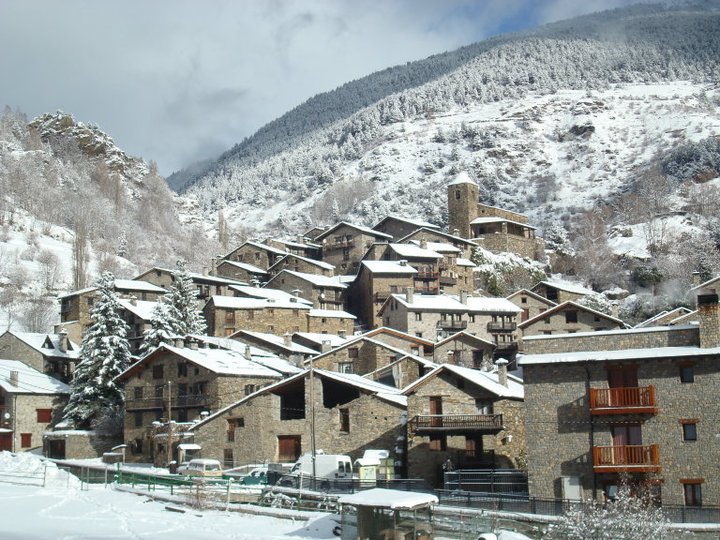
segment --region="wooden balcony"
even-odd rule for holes
[[[418,280],[434,280],[439,278],[439,271],[418,271],[413,277]]]
[[[660,472],[659,459],[659,452],[658,445],[598,446],[593,447],[593,456],[594,472],[599,473],[638,472]]]
[[[418,434],[429,434],[436,433],[451,434],[474,433],[480,432],[491,433],[500,432],[503,428],[502,414],[496,414],[487,415],[477,414],[469,414],[467,415],[418,415],[411,419],[410,424],[413,431]]]
[[[622,387],[618,388],[590,389],[590,407],[592,415],[627,414],[656,414],[657,410],[654,386],[651,385],[647,387]]]
[[[467,329],[468,322],[464,320],[441,320],[437,322],[437,327],[443,330],[452,330],[461,331]]]
[[[441,285],[448,286],[452,286],[457,284],[458,279],[455,277],[453,277],[445,275],[440,275],[439,280]]]
[[[487,328],[488,332],[512,332],[516,330],[517,324],[513,322],[491,321],[487,323]]]

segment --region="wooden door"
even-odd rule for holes
[[[442,397],[438,396],[434,396],[429,398],[430,411],[431,419],[431,426],[436,427],[442,426]]]
[[[0,451],[12,451],[12,433],[0,433]]]
[[[278,436],[278,461],[283,462],[295,462],[299,458],[301,451],[301,435],[290,435],[288,436]]]

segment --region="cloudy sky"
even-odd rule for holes
[[[155,160],[165,175],[198,159],[215,156],[311,96],[383,68],[449,50],[500,33],[522,29],[589,12],[630,4],[633,0],[116,0],[0,0],[0,104],[19,109],[30,117],[60,109],[73,114],[78,121],[97,124],[130,154]]]

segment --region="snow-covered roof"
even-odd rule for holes
[[[449,243],[432,242],[428,241],[426,249],[440,254],[447,253],[462,253],[462,250]],[[410,240],[409,242],[415,245],[420,246],[422,241],[417,240]]]
[[[684,330],[698,330],[697,324],[690,323],[686,325],[668,326],[657,326],[638,329],[630,328],[625,328],[608,330],[580,332],[569,334],[535,335],[523,337],[523,342],[527,342],[545,340],[572,340],[591,336],[596,337],[606,337],[611,340],[629,335],[638,334],[644,334],[660,332],[676,332]]]
[[[565,281],[549,280],[544,280],[533,286],[532,291],[542,285],[572,293],[583,295],[593,294],[593,291],[578,284]]]
[[[624,321],[575,302],[571,301],[566,301],[547,310],[542,312],[535,316],[519,324],[517,328],[525,328],[530,326],[541,320],[568,309],[582,311],[589,313],[595,316],[612,322],[622,327],[626,327]]]
[[[418,271],[408,264],[401,264],[395,261],[372,261],[366,260],[361,262],[361,265],[367,268],[371,272],[375,274],[414,274]]]
[[[506,297],[509,300],[515,296],[524,295],[531,297],[540,302],[550,306],[554,306],[558,304],[546,298],[541,295],[527,289],[521,289],[512,293]]]
[[[664,310],[634,326],[634,328],[640,328],[652,326],[658,321],[662,319],[666,319],[666,325],[671,321],[691,313],[689,309],[681,306],[672,310]]]
[[[356,506],[387,508],[394,510],[411,510],[418,509],[433,505],[438,503],[438,498],[434,495],[426,493],[412,492],[379,488],[374,488],[355,493],[350,495],[343,495],[337,500],[341,504]]]
[[[119,291],[134,291],[151,292],[161,294],[165,294],[167,291],[163,288],[148,282],[140,280],[115,279],[114,284],[115,289]]]
[[[269,333],[256,332],[247,330],[239,330],[235,335],[238,339],[242,339],[244,337],[249,337],[261,342],[265,342],[273,346],[287,350],[292,353],[297,353],[305,355],[313,355],[317,354],[317,351],[294,342],[290,342],[289,347],[285,342],[284,336],[279,336],[275,334]]]
[[[468,296],[467,301],[467,308],[469,312],[494,313],[519,313],[523,311],[520,308],[505,298],[474,296]]]
[[[358,317],[348,312],[340,310],[316,309],[312,309],[308,312],[310,317],[337,318],[350,319],[354,320]]]
[[[12,335],[40,353],[45,356],[56,358],[74,359],[78,358],[79,345],[73,342],[69,341],[69,348],[65,353],[60,350],[59,336],[55,334],[33,333],[27,332],[7,331],[8,334]]]
[[[467,183],[472,184],[478,187],[478,185],[469,175],[466,171],[461,171],[456,177],[455,179],[447,184],[449,186]]]
[[[286,255],[288,252],[265,244],[249,240],[237,248],[233,249],[231,253],[233,253],[244,246],[247,245],[261,249],[263,249],[273,253],[277,255]]]
[[[491,371],[486,371],[474,369],[448,364],[442,364],[429,373],[418,379],[406,387],[402,392],[406,394],[411,393],[428,381],[438,375],[443,371],[448,371],[478,386],[499,397],[518,399],[524,399],[524,388],[520,379],[508,374],[508,386],[505,386],[499,382],[499,377],[497,367]]]
[[[298,272],[286,269],[284,269],[273,278],[273,280],[285,273],[295,276],[308,282],[318,287],[342,289],[347,288],[347,285],[341,282],[338,275],[331,277],[314,274]]]
[[[460,257],[456,259],[456,265],[458,266],[475,267],[476,265],[471,260]]]
[[[434,346],[437,348],[441,346],[446,343],[459,339],[471,339],[469,340],[480,342],[491,347],[495,347],[495,344],[492,342],[469,333],[465,331],[461,331],[451,335],[434,343]]]
[[[217,348],[201,348],[193,349],[186,347],[180,348],[163,343],[152,355],[159,354],[159,351],[166,350],[184,358],[193,363],[205,368],[214,373],[221,375],[268,377],[276,378],[280,376],[279,372],[247,359],[242,353],[236,351]]]
[[[66,384],[50,376],[40,372],[22,362],[15,360],[0,359],[0,388],[8,393],[19,394],[70,394],[70,387]],[[12,372],[18,372],[17,385],[10,383]]]
[[[346,226],[350,228],[355,229],[361,232],[370,236],[382,238],[392,240],[392,235],[380,232],[366,227],[353,224],[348,222],[342,221],[328,229],[316,237],[315,240],[318,241],[332,234],[336,230],[341,227]]]
[[[304,361],[306,365],[319,359],[335,353],[339,350],[352,347],[362,342],[370,343],[396,354],[397,359],[406,358],[410,358],[418,362],[424,366],[434,366],[434,363],[410,352],[364,335],[361,335],[351,340],[330,351],[324,353],[318,354],[310,359]]]
[[[649,360],[663,358],[673,358],[720,355],[720,348],[680,347],[660,347],[656,348],[648,348],[613,350],[590,351],[559,353],[527,354],[518,354],[518,365],[528,365],[558,363],[594,362],[629,360]]]
[[[308,305],[312,305],[312,301],[297,297],[287,292],[278,289],[263,287],[262,288],[258,287],[234,285],[230,287],[231,290],[245,297],[260,299],[271,299],[280,302],[295,303]]]
[[[443,257],[441,254],[429,249],[425,249],[413,244],[390,243],[389,248],[401,257],[409,259],[442,259]]]
[[[272,274],[271,269],[279,265],[288,258],[295,258],[300,260],[304,262],[318,267],[327,270],[335,271],[335,266],[329,263],[328,263],[314,259],[307,258],[297,254],[289,253],[285,253],[285,257],[282,258],[269,268],[269,270]]]
[[[272,308],[281,309],[298,309],[309,310],[310,306],[306,304],[298,302],[282,301],[271,299],[240,297],[218,296],[213,296],[207,301],[213,303],[216,308],[229,309],[268,309]]]
[[[717,285],[720,280],[720,276],[716,276],[698,285],[691,288],[690,291],[692,292],[700,290],[706,288],[710,288],[711,285]]]
[[[320,347],[324,341],[328,341],[331,347],[338,347],[350,341],[347,337],[342,337],[335,334],[309,333],[310,332],[294,332],[292,336],[297,336],[306,340],[312,343],[316,343]]]
[[[244,282],[227,278],[215,276],[194,272],[188,272],[188,274],[194,283],[207,283],[223,285],[247,285]],[[159,267],[154,267],[149,270],[142,273],[140,276],[147,274],[150,272],[155,271],[163,272],[171,275],[176,273],[176,270]],[[163,288],[163,292],[166,292]]]
[[[528,224],[505,218],[493,216],[487,216],[483,217],[479,217],[475,219],[470,222],[471,225],[476,224],[508,223],[509,223],[525,228],[534,229],[536,228]]]
[[[410,241],[412,237],[416,237],[420,234],[427,233],[430,235],[437,235],[455,242],[471,246],[477,246],[477,243],[465,238],[458,236],[439,230],[424,227],[413,232],[398,240],[399,243]]]
[[[406,294],[391,294],[391,296],[401,304],[411,310],[419,310],[441,312],[497,313],[511,313],[516,314],[523,311],[511,302],[503,298],[472,296],[467,296],[467,303],[462,303],[457,296],[453,295],[440,294],[436,295],[428,295],[413,293],[413,302],[408,302]]]
[[[308,242],[301,243],[296,241],[288,240],[283,240],[274,238],[270,240],[274,241],[290,247],[302,249],[309,248],[314,249],[318,249],[322,247],[321,245]]]
[[[149,321],[152,319],[153,311],[159,304],[159,302],[151,301],[142,301],[138,300],[134,302],[127,299],[118,299],[118,303],[125,309],[141,319],[145,321]]]
[[[222,348],[237,352],[245,356],[248,349],[252,361],[286,375],[294,374],[302,370],[293,364],[271,352],[265,349],[236,340],[225,337],[218,337],[199,335],[192,336],[199,341],[204,342]]]
[[[218,262],[218,264],[227,264],[241,269],[253,274],[268,274],[268,272],[256,266],[247,263],[235,261],[225,259]]]
[[[440,228],[436,225],[422,220],[417,219],[413,219],[397,216],[399,215],[390,214],[377,223],[373,228],[374,229],[378,228],[382,224],[387,221],[392,220],[403,222],[420,228],[424,227],[434,229]]]
[[[426,346],[434,347],[435,342],[409,334],[393,328],[385,327],[379,327],[363,334],[358,337],[365,337],[372,338],[380,334],[388,335]]]

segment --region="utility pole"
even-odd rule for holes
[[[173,454],[172,450],[173,438],[172,410],[172,382],[168,381],[167,409],[167,416],[168,420],[167,425],[167,457],[166,461],[168,466],[172,460]]]
[[[314,372],[313,361],[311,358],[310,363],[310,388],[311,410],[310,426],[311,428],[311,455],[312,467],[313,483],[316,476],[316,452],[315,429],[315,403],[314,380]]]

